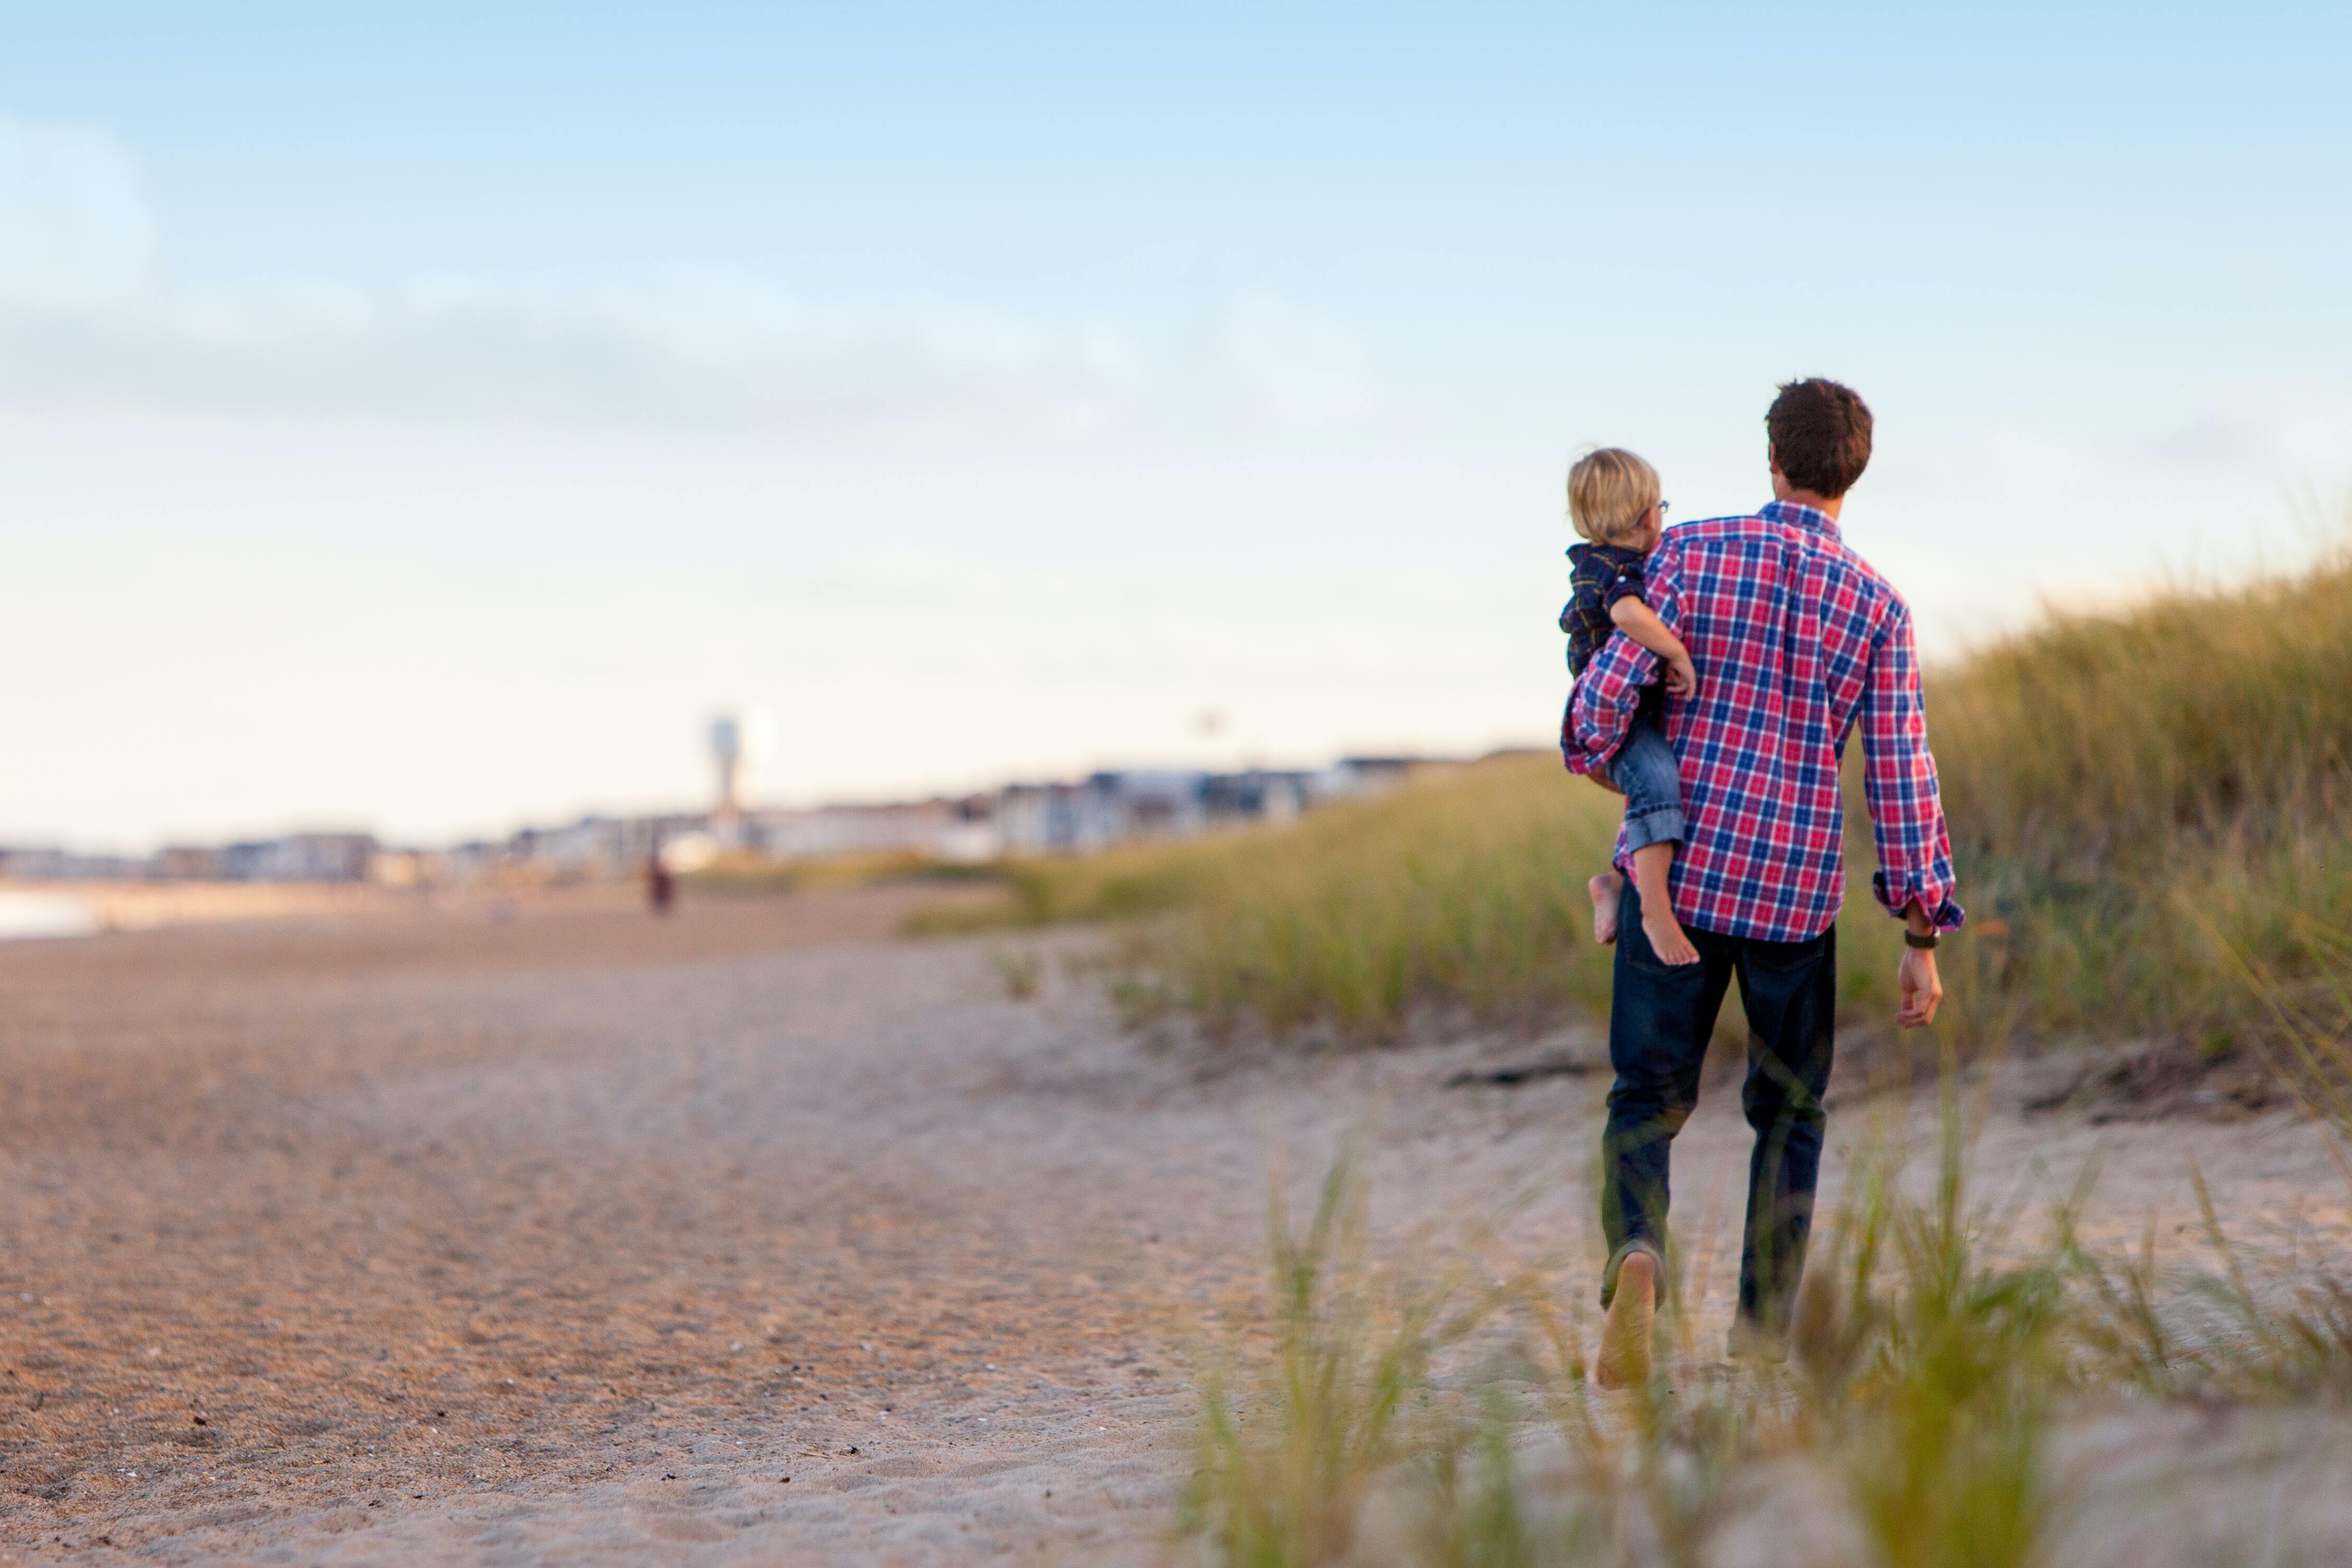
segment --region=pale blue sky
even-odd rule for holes
[[[1560,473],[1580,444],[1622,441],[1657,460],[1680,517],[1762,499],[1759,417],[1775,380],[1816,371],[1853,381],[1879,412],[1881,455],[1850,507],[1851,536],[1897,580],[1947,652],[2054,596],[2109,598],[2165,573],[2288,559],[2352,485],[2352,119],[2342,107],[2352,12],[2313,6],[761,5],[131,5],[0,7],[0,525],[17,588],[0,630],[0,840],[114,844],[335,821],[425,837],[698,797],[700,723],[717,706],[763,703],[782,732],[765,791],[780,800],[951,788],[1120,760],[1308,759],[1346,748],[1541,741],[1559,705]],[[1190,722],[1205,708],[1234,721],[1213,745]]]

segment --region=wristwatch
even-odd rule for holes
[[[1939,945],[1939,934],[1932,930],[1925,935],[1915,933],[1906,927],[1903,936],[1907,946],[1922,950],[1933,950]]]

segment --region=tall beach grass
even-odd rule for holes
[[[2153,1031],[2221,1049],[2276,1032],[2273,1009],[2247,981],[2252,970],[2293,1005],[2338,1029],[2349,1021],[2340,996],[2352,955],[2352,559],[2339,553],[2294,577],[2217,591],[2173,591],[2118,613],[2065,616],[1986,650],[1933,683],[1929,715],[1960,867],[1976,907],[2004,936],[1990,978],[2018,1000],[2020,1016],[2042,1030],[2105,1036]]]
[[[1929,676],[1927,707],[1970,928],[1945,946],[1946,1040],[2000,1042],[2017,1036],[2172,1040],[2216,1052],[2280,1045],[2284,1008],[2304,1027],[2338,1037],[2352,1016],[2352,559],[2336,555],[2294,577],[2219,591],[2176,590],[2116,613],[2060,614]],[[1124,995],[1138,1008],[1181,1008],[1220,1033],[1249,1026],[1365,1043],[1395,1037],[1433,1009],[1535,1028],[1605,1002],[1609,954],[1591,944],[1585,878],[1606,863],[1619,802],[1545,754],[1505,755],[1377,800],[1332,806],[1283,828],[1009,867],[1011,898],[982,920],[1029,924],[1081,917],[1127,920]],[[1888,1014],[1900,933],[1865,892],[1874,861],[1857,789],[1849,792],[1848,901],[1840,933],[1843,998],[1853,1020]]]
[[[1970,1148],[1948,1077],[1942,1133],[1923,1185],[1890,1143],[1866,1156],[1817,1238],[1785,1362],[1720,1359],[1695,1335],[1684,1296],[1670,1290],[1659,1322],[1663,1354],[1650,1385],[1603,1395],[1584,1375],[1595,1326],[1577,1304],[1560,1305],[1535,1269],[1497,1270],[1486,1231],[1474,1259],[1374,1263],[1363,1243],[1362,1185],[1349,1156],[1335,1164],[1312,1219],[1294,1228],[1277,1205],[1269,1235],[1268,1332],[1236,1341],[1203,1381],[1192,1485],[1175,1524],[1178,1559],[1234,1568],[1501,1568],[1755,1562],[1875,1564],[1889,1568],[2039,1568],[2167,1500],[2166,1464],[2194,1469],[2196,1447],[2162,1459],[2162,1412],[2335,1399],[2352,1386],[2352,1291],[2324,1271],[2252,1281],[2208,1206],[2209,1265],[2096,1256],[2076,1239],[2082,1192],[2059,1201],[2035,1240],[2011,1234],[2017,1214],[1970,1192]],[[2277,1529],[2292,1465],[2237,1457],[2247,1554],[2198,1545],[2180,1561],[2313,1561],[2252,1540]],[[2057,1458],[2071,1428],[2117,1413],[2149,1425],[2111,1477],[2069,1470]]]

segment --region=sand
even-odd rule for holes
[[[1308,1180],[1346,1130],[1371,1119],[1376,1206],[1390,1246],[1430,1246],[1521,1194],[1509,1239],[1578,1300],[1597,1275],[1588,1179],[1604,1079],[1567,1073],[1513,1086],[1443,1087],[1463,1069],[1596,1054],[1590,1037],[1482,1038],[1336,1060],[1234,1064],[1120,1032],[1097,991],[1064,964],[1087,939],[1055,938],[1035,998],[1008,998],[986,940],[907,945],[888,938],[917,893],[874,891],[694,902],[656,924],[617,891],[0,946],[0,1563],[103,1562],[811,1563],[1152,1562],[1186,1468],[1194,1368],[1248,1307],[1258,1276],[1269,1160]],[[2022,1115],[2039,1067],[1993,1082],[1982,1148],[1987,1180],[2062,1186],[2096,1153],[2101,1235],[2133,1239],[2152,1212],[2168,1249],[2191,1247],[2190,1155],[2259,1260],[2345,1239],[2345,1186],[2315,1135],[2289,1115],[2099,1126],[2078,1115]],[[1711,1333],[1727,1309],[1727,1235],[1746,1155],[1734,1085],[1718,1082],[1677,1148],[1678,1217],[1699,1240]],[[1833,1149],[1864,1136],[1860,1087],[1842,1083]]]

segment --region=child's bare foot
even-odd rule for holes
[[[1589,880],[1588,887],[1593,906],[1593,925],[1596,943],[1602,946],[1613,945],[1616,940],[1619,905],[1623,882],[1622,874],[1612,870],[1595,875]]]
[[[1639,1249],[1629,1250],[1621,1262],[1616,1284],[1602,1328],[1594,1376],[1601,1387],[1613,1389],[1643,1385],[1650,1376],[1654,1317],[1656,1304],[1656,1264],[1652,1253]]]
[[[1652,948],[1661,961],[1672,967],[1698,963],[1700,956],[1667,904],[1663,900],[1644,901],[1642,910],[1642,924]]]

